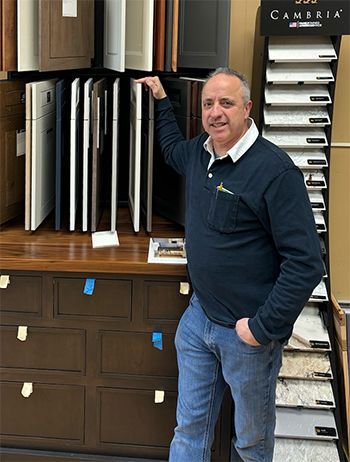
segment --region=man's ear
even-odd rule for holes
[[[246,117],[247,119],[250,115],[251,110],[253,105],[253,102],[250,100],[249,100],[246,105],[245,108],[246,113]]]

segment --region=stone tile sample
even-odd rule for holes
[[[330,441],[293,439],[276,438],[273,462],[340,462],[338,451],[335,442]]]
[[[280,370],[279,377],[288,378],[319,380],[329,380],[333,378],[330,361],[328,353],[312,352],[297,352],[295,351],[291,352],[284,350],[282,360],[282,366]]]
[[[330,381],[318,381],[289,379],[283,379],[279,378],[277,383],[276,398],[276,404],[279,406],[290,406],[294,407],[299,406],[314,408],[335,408],[335,402],[331,384]]]

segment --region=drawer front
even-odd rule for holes
[[[38,438],[50,440],[54,439],[83,442],[85,416],[84,411],[85,394],[84,387],[80,386],[33,383],[33,393],[27,398],[23,397],[21,393],[23,384],[19,382],[2,382],[0,385],[2,402],[0,414],[1,418],[0,428],[3,442],[12,437],[29,439]]]
[[[127,445],[136,447],[139,446],[159,448],[165,448],[169,447],[173,434],[176,423],[175,415],[176,403],[176,392],[165,392],[164,402],[155,404],[154,400],[155,390],[150,390],[114,388],[114,389],[98,388],[99,418],[99,427],[100,444],[116,444]]]
[[[54,278],[54,294],[55,314],[57,317],[72,316],[102,318],[111,318],[129,320],[131,319],[132,296],[132,280],[120,280],[96,279],[93,291],[91,295],[84,294],[84,289],[86,280],[81,278]]]
[[[176,324],[187,307],[189,302],[190,296],[189,294],[185,295],[180,292],[180,281],[145,281],[143,298],[144,302],[144,318],[146,322],[153,323],[165,322],[167,324],[171,323]]]
[[[27,336],[25,341],[21,341],[17,338],[18,326],[0,326],[0,343],[1,347],[0,356],[0,366],[6,368],[13,368],[58,371],[64,371],[85,373],[85,331],[76,329],[42,328],[29,326],[27,329]]]
[[[40,276],[19,276],[10,275],[10,283],[8,284],[6,289],[0,289],[0,311],[4,314],[36,315],[41,316],[42,304],[42,280]]]
[[[177,368],[176,353],[174,342],[174,335],[170,334],[163,334],[162,338],[163,348],[162,350],[155,348],[152,343],[152,333],[115,332],[107,331],[100,331],[100,374],[122,374],[144,376],[177,377],[178,372]]]

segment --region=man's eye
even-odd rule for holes
[[[204,108],[208,108],[212,106],[212,103],[210,102],[204,102],[203,105]]]
[[[221,105],[225,107],[229,107],[233,106],[233,102],[229,101],[224,101],[220,104],[223,104]]]

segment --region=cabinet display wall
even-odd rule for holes
[[[284,37],[273,36],[265,38],[266,63],[263,78],[263,96],[261,109],[262,135],[286,151],[293,161],[302,171],[312,208],[324,258],[325,275],[313,292],[308,303],[295,323],[292,336],[284,350],[283,361],[277,388],[277,412],[275,461],[279,462],[287,460],[340,461],[343,456],[337,443],[339,436],[339,411],[337,407],[337,385],[334,381],[335,373],[334,338],[330,302],[330,287],[328,275],[328,197],[330,154],[330,138],[337,65],[340,42],[340,37],[312,36]]]

